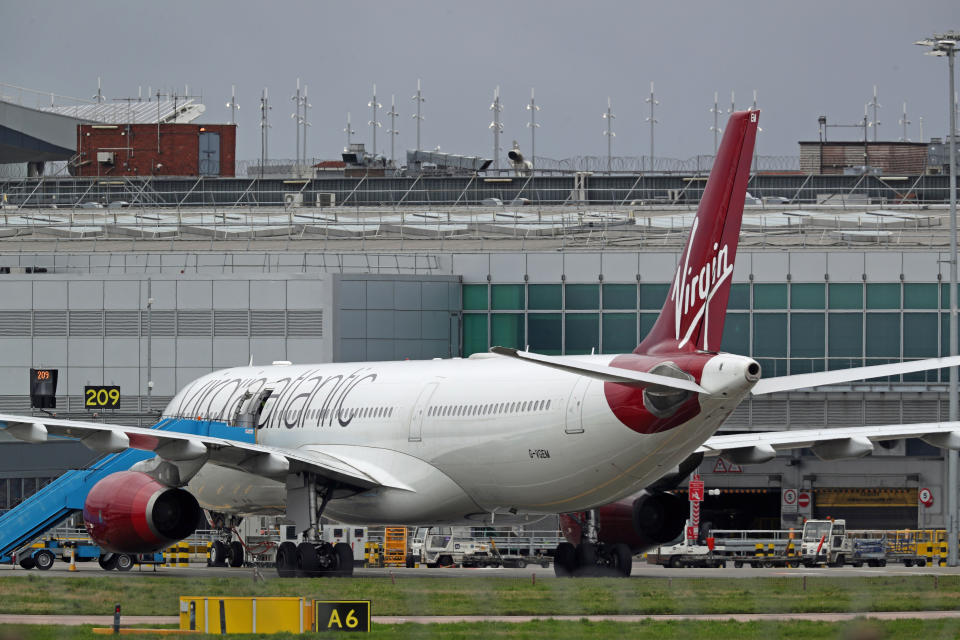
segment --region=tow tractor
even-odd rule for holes
[[[807,520],[804,524],[802,539],[801,561],[805,567],[824,565],[831,567],[839,567],[850,564],[856,567],[865,564],[872,567],[881,567],[886,566],[885,547],[882,541],[866,539],[858,539],[848,536],[844,519],[828,520]]]

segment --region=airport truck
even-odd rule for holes
[[[886,565],[886,549],[882,540],[863,538],[856,538],[848,535],[844,518],[834,520],[807,520],[804,524],[801,549],[801,560],[804,566],[809,567],[824,565],[831,567],[839,567],[848,564],[855,566],[866,564],[873,567],[881,567]]]

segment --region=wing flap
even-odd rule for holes
[[[117,451],[120,444],[127,443],[124,447],[152,451],[162,458],[173,461],[198,460],[205,455],[208,463],[280,480],[288,473],[308,471],[361,490],[365,490],[385,485],[369,474],[338,458],[316,449],[306,450],[294,450],[213,437],[159,430],[41,417],[34,417],[0,414],[0,427],[19,439],[30,442],[37,442],[41,436],[76,439],[98,451]],[[408,486],[400,484],[397,488],[409,490]]]

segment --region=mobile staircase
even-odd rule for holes
[[[154,456],[153,452],[134,449],[128,449],[122,452],[105,456],[99,459],[88,468],[68,471],[21,503],[0,516],[0,563],[9,563],[14,553],[82,509],[88,492],[99,481],[112,473],[129,470],[134,464]],[[219,437],[236,440],[253,441],[252,434],[246,429],[230,427],[220,422],[174,419],[163,419],[155,425],[154,429]]]

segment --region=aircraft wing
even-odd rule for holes
[[[821,459],[830,460],[860,457],[873,451],[876,442],[918,437],[934,447],[960,449],[960,422],[943,422],[873,426],[808,429],[767,432],[754,432],[713,436],[696,451],[707,456],[720,456],[739,464],[760,463],[774,458],[777,451],[790,449],[810,447]]]
[[[934,358],[870,366],[768,378],[759,380],[751,390],[752,395],[761,395],[770,393],[864,380],[870,378],[889,376],[950,367],[960,365],[960,355],[950,357]]]
[[[335,456],[318,451],[294,450],[220,438],[153,429],[121,426],[36,416],[21,416],[0,414],[0,427],[12,436],[27,442],[44,442],[50,439],[65,438],[78,440],[89,448],[102,453],[115,453],[130,448],[154,452],[163,460],[179,463],[208,463],[283,481],[288,473],[309,471],[347,487],[360,490],[386,486],[410,490],[407,486],[377,477],[370,470],[362,471]]]

